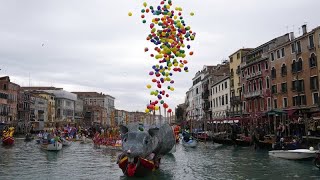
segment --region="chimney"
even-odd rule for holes
[[[290,32],[290,41],[293,41],[295,37],[294,36],[294,32]]]
[[[303,35],[307,33],[307,25],[305,23],[303,26],[302,24],[302,29]]]

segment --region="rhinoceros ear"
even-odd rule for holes
[[[126,126],[120,125],[120,131],[122,135],[126,134],[128,132],[128,128]]]
[[[151,136],[153,137],[158,133],[159,129],[160,128],[151,128],[153,129],[149,129],[148,132],[150,135]]]

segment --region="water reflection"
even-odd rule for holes
[[[175,179],[179,180],[200,179],[287,179],[291,178],[308,179],[320,179],[320,171],[312,165],[312,161],[290,161],[269,157],[267,151],[256,151],[252,148],[240,148],[209,143],[199,143],[198,148],[187,148],[179,144],[176,147],[176,152],[163,157],[161,161],[160,169],[154,172],[154,174],[144,178],[126,178],[116,163],[119,151],[104,149],[106,148],[94,148],[92,144],[82,144],[75,142],[69,147],[64,147],[62,151],[56,152],[48,152],[43,150],[33,141],[27,143],[22,140],[17,140],[15,145],[11,147],[6,147],[0,146],[0,180],[13,179],[69,179],[73,180],[84,179],[108,179],[133,180],[137,179],[156,180],[166,180]]]

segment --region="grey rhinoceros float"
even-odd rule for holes
[[[118,163],[124,174],[128,176],[135,176],[139,177],[144,176],[158,168],[159,168],[161,157],[166,154],[170,152],[173,148],[175,144],[175,138],[173,130],[169,124],[165,124],[158,128],[152,128],[148,130],[141,129],[137,124],[131,124],[127,127],[121,125],[120,127],[122,142],[122,154],[119,155],[117,164]]]

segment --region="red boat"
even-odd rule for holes
[[[2,140],[3,144],[6,145],[13,145],[14,143],[14,138],[9,136],[8,137],[4,137]]]

